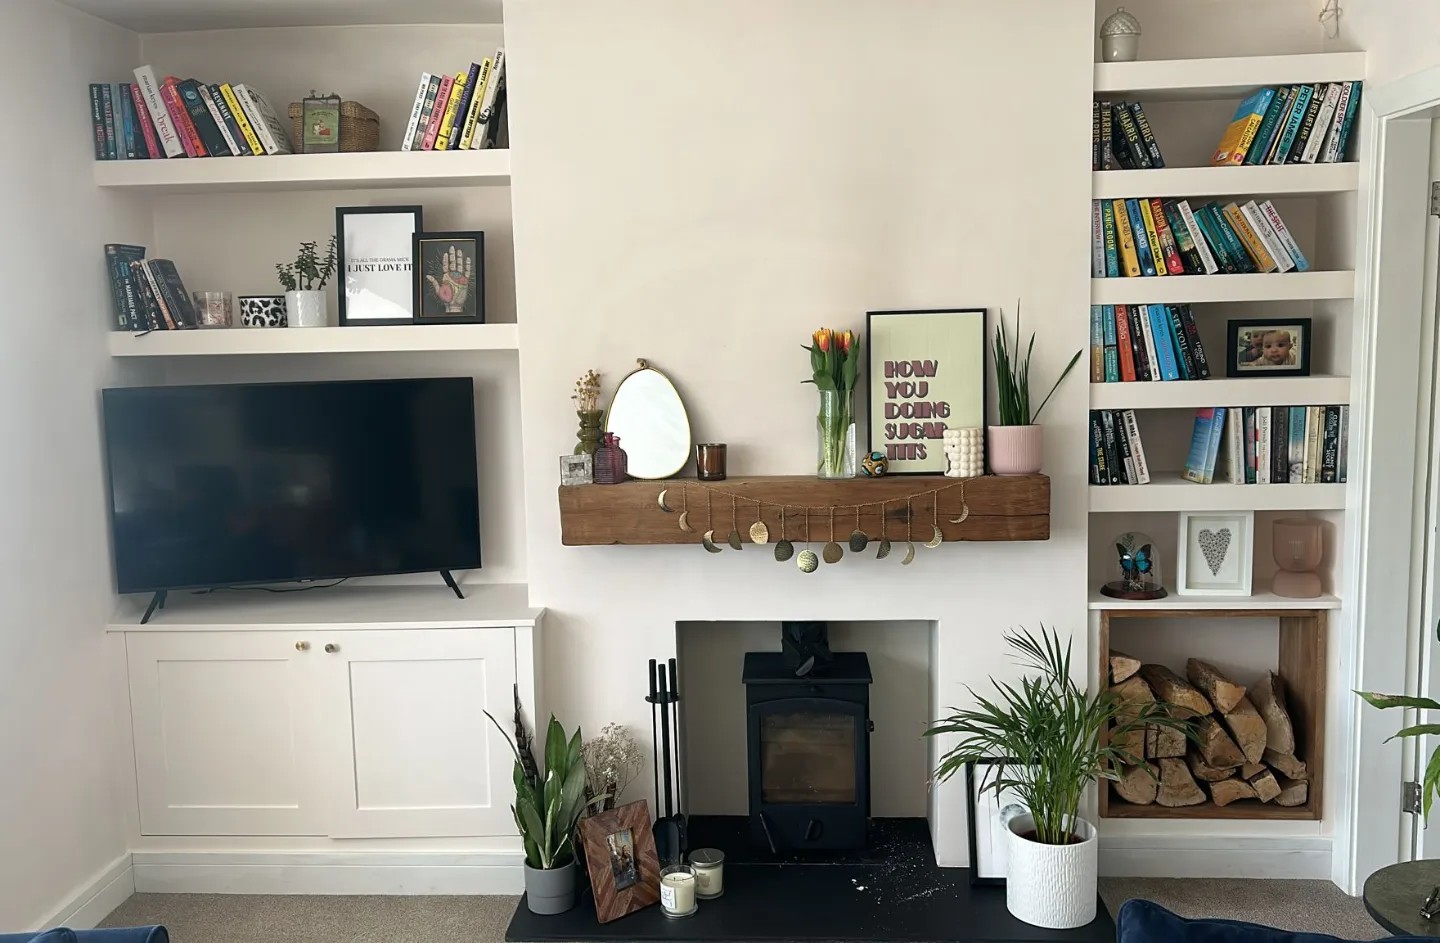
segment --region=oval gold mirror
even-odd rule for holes
[[[638,479],[663,479],[679,473],[689,458],[691,446],[691,432],[685,408],[675,387],[666,376],[640,358],[637,368],[621,381],[612,398],[606,420],[606,431],[616,434],[628,460],[628,475]]]

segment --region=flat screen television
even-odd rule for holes
[[[102,406],[117,591],[133,593],[440,571],[455,590],[448,571],[481,566],[473,381],[469,378],[420,379],[120,388],[103,390]]]

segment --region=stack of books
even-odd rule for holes
[[[244,84],[206,84],[192,78],[183,80],[170,76],[158,81],[153,67],[146,65],[135,70],[135,83],[91,84],[90,91],[95,157],[99,160],[119,160],[288,154],[292,152],[289,135],[268,100],[252,87]]]
[[[1242,102],[1211,160],[1212,166],[1264,165],[1341,162],[1345,160],[1361,97],[1362,83],[1355,81],[1260,89]]]
[[[1092,201],[1092,274],[1095,278],[1307,271],[1311,266],[1271,201],[1221,204],[1210,202],[1192,208],[1189,200],[1129,199]]]
[[[1343,483],[1347,481],[1348,433],[1348,406],[1272,406],[1232,408],[1224,418],[1224,471],[1227,482],[1237,484]],[[1196,458],[1196,443],[1201,434],[1202,414],[1207,410],[1201,410],[1197,417],[1190,458]],[[1213,478],[1215,461],[1212,453],[1205,484]],[[1191,463],[1188,459],[1185,478],[1192,480]],[[1217,416],[1211,421],[1218,424],[1222,418]]]
[[[467,70],[452,74],[422,72],[400,150],[477,150],[496,147],[506,98],[504,49],[499,47],[492,56],[471,64]]]
[[[196,310],[173,262],[165,259],[145,260],[146,247],[124,244],[106,244],[105,253],[117,329],[124,331],[172,330],[197,327]]]
[[[1092,170],[1162,168],[1166,166],[1162,153],[1141,104],[1137,102],[1119,102],[1095,101],[1092,119]]]
[[[1202,380],[1210,378],[1211,372],[1195,319],[1189,305],[1150,304],[1146,305],[1094,305],[1091,309],[1091,382],[1112,382]]]
[[[1142,442],[1135,410],[1091,410],[1090,415],[1090,482],[1096,485],[1134,485],[1150,483],[1151,477]]]

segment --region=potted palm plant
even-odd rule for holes
[[[576,892],[575,832],[578,821],[588,807],[601,804],[609,793],[586,800],[587,778],[579,729],[567,740],[564,730],[552,714],[548,725],[542,767],[537,766],[532,750],[533,739],[521,721],[518,698],[513,739],[487,710],[486,715],[516,755],[513,777],[517,798],[511,809],[525,849],[524,878],[528,908],[535,914],[548,915],[563,913],[574,907]]]
[[[1018,919],[1040,927],[1063,929],[1084,926],[1095,918],[1097,895],[1097,840],[1094,826],[1080,818],[1079,807],[1085,790],[1097,780],[1120,780],[1122,766],[1143,764],[1143,760],[1124,747],[1133,740],[1143,741],[1145,735],[1127,736],[1152,725],[1189,730],[1189,721],[1172,718],[1160,704],[1127,704],[1107,689],[1090,695],[1076,683],[1071,672],[1071,644],[1043,625],[1038,637],[1027,630],[1009,631],[1004,638],[1029,674],[1017,684],[991,681],[997,692],[993,700],[975,694],[976,705],[933,722],[925,735],[960,738],[942,757],[934,775],[942,782],[971,763],[992,763],[980,789],[1016,800],[1002,808],[1008,865],[1007,908]],[[1102,742],[1105,729],[1112,731],[1108,742]]]
[[[992,352],[997,381],[999,424],[987,427],[987,454],[992,473],[999,475],[1022,475],[1039,473],[1043,465],[1043,427],[1038,424],[1039,417],[1048,401],[1079,361],[1082,351],[1077,351],[1038,406],[1031,410],[1030,370],[1035,338],[1033,332],[1021,356],[1020,311],[1017,303],[1014,345],[1007,339],[1002,311],[998,318]]]

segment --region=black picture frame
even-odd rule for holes
[[[417,232],[412,237],[413,270],[412,275],[414,324],[479,324],[485,321],[484,231],[454,231],[450,232]],[[454,286],[446,283],[447,276],[464,280],[463,298],[458,311],[451,311],[439,293],[447,288],[454,291]],[[436,266],[438,259],[427,258],[427,254],[442,255],[451,248],[465,252],[468,244],[469,255],[457,270],[446,271],[443,262]]]
[[[336,207],[335,231],[337,248],[339,326],[372,326],[414,324],[414,297],[411,285],[413,268],[413,233],[423,231],[423,207],[418,205]],[[386,284],[383,299],[389,301],[397,310],[408,309],[407,316],[369,316],[358,313],[350,302],[350,296],[357,283],[367,273],[350,271],[350,265],[356,261],[348,244],[349,230],[347,220],[383,215],[409,217],[413,222],[401,245],[398,230],[406,227],[397,224],[397,232],[381,240],[385,244],[368,248],[365,254],[367,258],[376,258],[376,266],[394,266],[372,273]],[[400,286],[403,275],[403,302]]]
[[[980,870],[978,832],[978,814],[981,783],[977,782],[976,770],[977,762],[966,763],[965,772],[968,818],[968,845],[970,858],[969,881],[972,886],[1004,886],[1007,882],[1005,877],[981,877]],[[996,766],[1015,765],[1015,760],[1006,756],[980,759],[977,765]]]
[[[1226,376],[1232,378],[1301,377],[1311,376],[1312,318],[1268,318],[1231,319],[1226,322]],[[1294,363],[1269,364],[1254,343],[1257,337],[1283,332],[1290,333],[1290,358]],[[1242,344],[1242,335],[1247,341]]]
[[[889,448],[887,423],[899,422],[929,424],[938,422],[941,428],[985,427],[987,423],[989,392],[989,318],[987,308],[934,308],[867,311],[865,341],[867,368],[865,392],[867,425],[866,452],[879,451],[886,455],[888,462],[887,475],[941,475],[946,468],[942,436],[927,436],[918,443],[925,447],[925,459],[893,457]],[[954,315],[969,335],[965,339],[968,351],[928,351],[923,360],[947,361],[964,360],[968,355],[975,372],[967,375],[963,365],[958,368],[960,387],[974,403],[966,417],[947,416],[926,418],[876,415],[877,384],[882,386],[889,380],[925,382],[935,378],[887,377],[878,354],[877,336],[886,328],[908,318],[916,321],[917,328],[921,318],[932,319],[937,315]],[[924,404],[934,403],[933,397],[917,396],[908,398]],[[920,440],[908,438],[892,443],[899,446]]]

